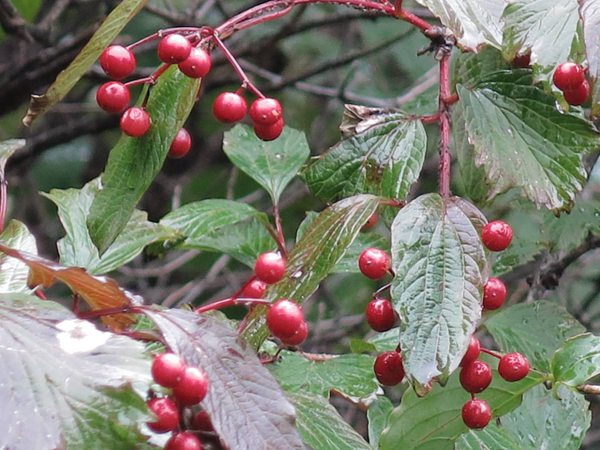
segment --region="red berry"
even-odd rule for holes
[[[186,366],[183,360],[177,355],[173,353],[164,353],[156,356],[153,361],[151,368],[151,373],[154,380],[163,387],[173,387],[178,384],[180,379],[184,372]]]
[[[461,361],[460,366],[463,367],[468,365],[476,360],[479,356],[481,350],[479,341],[476,337],[472,335],[470,339],[468,348],[466,352]]]
[[[498,371],[501,377],[507,381],[512,382],[521,380],[528,375],[530,368],[529,363],[526,357],[519,353],[515,352],[504,355],[500,360],[498,366]]]
[[[185,61],[190,55],[192,48],[191,43],[183,36],[179,34],[169,34],[161,39],[158,45],[157,50],[158,56],[160,60],[168,64],[176,64]]]
[[[382,385],[389,386],[393,386],[399,384],[404,377],[405,373],[402,360],[402,357],[400,353],[395,351],[389,351],[379,354],[375,360],[374,369],[375,374],[378,380]]]
[[[240,94],[229,92],[224,92],[217,96],[213,104],[213,114],[217,120],[226,123],[231,123],[239,121],[245,117],[247,110],[247,105],[245,100]]]
[[[575,88],[569,90],[565,90],[563,93],[564,98],[570,105],[575,106],[580,106],[586,102],[590,94],[590,86],[586,79],[580,85]]]
[[[528,68],[530,65],[530,59],[531,55],[530,52],[519,55],[518,55],[513,59],[512,64],[514,67],[521,68]]]
[[[201,78],[207,75],[210,70],[212,65],[210,55],[205,50],[195,47],[192,48],[188,57],[183,61],[178,64],[180,71],[191,78]]]
[[[281,339],[283,343],[288,346],[298,346],[302,344],[306,339],[308,335],[308,324],[304,320],[300,325],[300,326],[294,334],[289,338],[285,338]]]
[[[378,215],[377,213],[373,213],[366,222],[361,229],[361,231],[367,231],[375,227],[378,221]]]
[[[470,428],[478,429],[486,427],[492,418],[492,412],[490,407],[487,402],[481,399],[471,399],[464,404],[461,412],[464,423]]]
[[[286,267],[285,259],[278,253],[274,252],[266,252],[259,255],[254,266],[254,273],[258,279],[268,284],[272,284],[276,283],[282,279],[285,273]]]
[[[194,405],[202,401],[205,397],[208,391],[209,385],[208,375],[201,369],[194,367],[186,367],[178,384],[173,389],[173,394],[179,403],[185,406],[189,406]]]
[[[266,291],[267,285],[266,283],[258,279],[254,279],[248,283],[243,287],[242,291],[238,297],[245,298],[263,298]]]
[[[147,133],[151,126],[151,118],[145,110],[139,107],[131,107],[124,112],[120,121],[120,129],[126,134],[132,137],[140,137]]]
[[[511,243],[513,236],[513,231],[509,224],[500,220],[496,220],[486,224],[483,228],[482,233],[482,240],[484,245],[491,251],[501,251],[507,248]]]
[[[279,120],[272,124],[264,126],[265,125],[254,124],[254,132],[258,138],[264,141],[271,141],[276,139],[280,136],[283,131],[285,123],[282,117]]]
[[[183,158],[189,151],[191,147],[191,137],[189,133],[185,128],[181,128],[177,133],[169,149],[168,156],[175,159]]]
[[[174,434],[167,442],[163,450],[202,450],[202,444],[199,438],[192,433],[187,431]]]
[[[197,429],[204,432],[214,432],[214,428],[211,420],[208,414],[205,410],[200,410],[194,417],[194,424]]]
[[[375,248],[366,248],[360,255],[358,261],[359,268],[362,274],[372,279],[380,279],[387,273],[390,268],[391,262],[389,255],[382,250]]]
[[[105,73],[111,78],[119,80],[130,75],[135,71],[136,65],[136,60],[134,55],[128,48],[118,45],[113,45],[106,48],[100,56],[100,64]]]
[[[170,398],[155,398],[148,401],[147,405],[150,410],[157,417],[156,421],[147,423],[148,427],[155,432],[162,433],[175,430],[179,424],[179,411],[177,406]]]
[[[461,369],[460,376],[460,383],[467,392],[474,393],[479,393],[486,389],[492,381],[492,372],[490,366],[486,363],[480,360],[475,360]]]
[[[505,300],[507,292],[505,284],[501,280],[497,278],[491,277],[484,286],[483,295],[483,308],[487,310],[494,310],[500,308],[503,304]]]
[[[280,339],[285,340],[292,338],[297,331],[301,328],[304,321],[304,314],[301,307],[294,302],[286,299],[280,299],[270,305],[269,309],[266,316],[266,322],[269,329],[274,336]]]
[[[553,75],[553,81],[555,86],[559,89],[563,91],[575,89],[585,81],[585,71],[580,65],[572,62],[566,62],[558,65]]]
[[[259,98],[252,103],[249,110],[250,117],[256,125],[267,126],[275,123],[282,118],[282,107],[278,100],[271,98]]]
[[[386,299],[377,299],[377,298],[370,301],[367,305],[365,312],[367,321],[373,330],[380,332],[388,331],[396,324],[396,314],[390,301]]]
[[[96,99],[99,106],[104,110],[111,113],[119,113],[125,110],[129,106],[130,100],[130,93],[128,88],[122,83],[115,81],[105,83],[98,88],[96,95]]]

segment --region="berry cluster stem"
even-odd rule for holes
[[[283,231],[281,217],[278,203],[274,201],[273,206],[273,214],[274,216],[277,235],[277,240],[278,248],[281,254],[285,258],[287,258],[287,250],[285,244],[285,239]]]
[[[232,297],[216,301],[200,307],[196,308],[195,311],[197,313],[204,313],[210,311],[217,310],[232,306],[245,305],[255,305],[260,304],[267,305],[271,303],[269,300],[259,299],[251,299],[237,298],[233,295]]]
[[[451,129],[449,105],[455,101],[451,93],[450,76],[450,54],[448,53],[442,56],[439,62],[439,68],[440,72],[439,79],[439,119],[440,135],[439,158],[439,191],[441,196],[446,199],[451,195],[450,188],[450,173],[451,165],[450,142]]]
[[[223,53],[226,58],[242,82],[242,88],[247,89],[260,99],[265,97],[262,93],[250,80],[235,58],[224,44],[220,38],[216,34],[211,37],[215,43]]]

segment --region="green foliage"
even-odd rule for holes
[[[25,263],[1,253],[0,258],[0,292],[7,293],[17,293],[28,292],[27,281],[29,270]],[[18,248],[33,254],[37,254],[37,251],[35,239],[24,224],[15,220],[11,220],[0,236],[0,241],[11,247]]]
[[[573,387],[575,387],[600,374],[600,338],[591,334],[587,333],[569,339],[554,355],[551,362],[551,369],[555,381]]]

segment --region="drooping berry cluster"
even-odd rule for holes
[[[503,251],[509,246],[512,241],[513,235],[513,231],[509,224],[500,220],[496,220],[488,223],[483,227],[481,235],[482,241],[486,248],[495,252]],[[483,293],[483,308],[486,310],[495,310],[499,308],[503,305],[507,294],[507,290],[505,285],[499,278],[490,277],[484,286]]]
[[[566,62],[557,66],[553,76],[553,82],[556,87],[562,91],[565,99],[570,105],[577,106],[584,104],[587,100],[590,94],[590,86],[585,75],[585,70],[581,65],[571,62]]]

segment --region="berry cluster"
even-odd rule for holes
[[[571,62],[566,62],[557,66],[553,76],[553,82],[556,87],[561,90],[566,101],[571,105],[578,106],[584,104],[587,100],[590,94],[590,86],[585,76],[585,70],[581,65]]]
[[[481,236],[484,246],[491,251],[498,252],[506,249],[511,243],[513,236],[513,231],[509,224],[500,220],[496,220],[488,223],[483,227]],[[507,290],[505,285],[499,278],[490,277],[484,286],[483,293],[483,308],[486,310],[495,310],[499,308],[503,305],[507,294]]]

